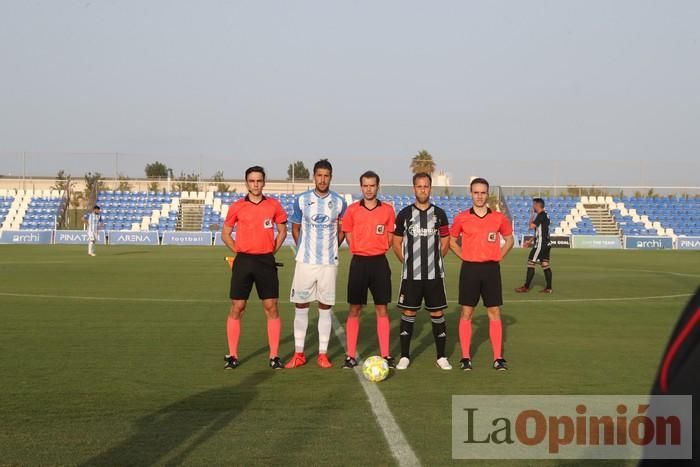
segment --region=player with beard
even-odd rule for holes
[[[321,368],[328,368],[332,366],[327,354],[332,326],[332,308],[335,303],[336,280],[338,267],[338,248],[344,239],[344,235],[339,225],[347,206],[343,197],[329,189],[332,178],[332,164],[326,159],[320,159],[313,167],[314,188],[296,196],[291,217],[293,237],[297,248],[295,271],[289,300],[295,304],[294,334],[295,344],[295,355],[284,367],[289,368],[299,367],[307,363],[304,350],[310,302],[314,301],[318,302],[319,312],[318,324],[319,348],[317,363]]]
[[[396,367],[399,370],[406,370],[410,364],[410,344],[417,311],[424,305],[426,310],[430,313],[436,349],[436,365],[443,370],[451,370],[451,366],[445,355],[446,331],[444,311],[447,307],[444,279],[444,270],[443,257],[447,254],[449,246],[449,227],[447,215],[443,210],[430,202],[432,179],[428,173],[418,173],[413,176],[413,186],[415,197],[415,203],[401,210],[396,218],[393,242],[393,250],[403,266],[401,288],[397,305],[402,311],[400,327],[401,357]]]

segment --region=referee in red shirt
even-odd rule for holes
[[[282,245],[287,235],[287,214],[277,200],[265,197],[262,193],[265,183],[265,172],[261,166],[252,166],[245,171],[245,179],[248,195],[230,205],[222,231],[222,239],[228,248],[236,254],[232,269],[230,289],[231,306],[227,321],[227,334],[229,349],[229,354],[225,356],[225,369],[234,369],[239,366],[238,353],[238,346],[241,329],[241,320],[254,283],[267,318],[267,328],[269,347],[269,366],[273,369],[284,368],[278,355],[281,326],[278,310],[279,283],[274,255]],[[236,230],[236,240],[231,237],[234,226]],[[275,225],[278,232],[276,238],[274,232]]]
[[[507,366],[502,354],[502,326],[499,307],[503,305],[502,288],[499,262],[508,254],[514,243],[511,223],[502,213],[493,211],[486,206],[489,192],[489,184],[484,178],[475,178],[470,185],[473,207],[457,215],[450,230],[450,249],[462,259],[459,283],[459,302],[461,306],[461,318],[459,324],[459,335],[462,354],[460,365],[461,370],[471,370],[470,348],[472,332],[472,314],[481,297],[487,309],[489,320],[489,333],[494,359],[493,368],[497,370],[506,370]],[[501,238],[506,241],[501,247]],[[461,247],[457,241],[461,238]]]
[[[391,297],[391,271],[385,254],[392,241],[395,214],[392,206],[377,199],[380,178],[374,171],[367,171],[360,176],[360,183],[363,199],[350,205],[343,216],[342,229],[346,236],[353,256],[349,267],[348,292],[349,313],[346,321],[347,353],[343,368],[350,369],[357,365],[356,349],[359,333],[359,318],[363,305],[367,305],[368,291],[371,291],[375,306],[380,353],[391,368],[395,367],[394,359],[389,355],[390,325],[387,307]]]

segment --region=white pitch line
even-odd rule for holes
[[[633,297],[596,298],[580,299],[576,298],[572,299],[554,299],[550,300],[546,299],[516,300],[505,300],[504,304],[513,303],[560,303],[583,302],[600,302],[623,301],[630,301],[649,300],[660,299],[683,298],[692,296],[694,294],[688,293],[686,294],[664,295],[655,296]]]
[[[413,466],[420,467],[420,462],[404,435],[393,416],[389,408],[383,395],[376,385],[371,383],[365,379],[361,372],[361,368],[359,365],[353,369],[364,390],[370,403],[371,408],[389,446],[390,450],[400,466]],[[347,353],[345,331],[332,310],[331,315],[334,333],[346,353]],[[296,249],[293,245],[289,246],[296,257]],[[359,352],[355,358],[360,359]]]
[[[175,298],[128,297],[88,296],[64,295],[39,294],[0,292],[0,296],[20,298],[33,298],[56,299],[98,301],[151,302],[174,303],[227,303],[229,300],[223,298],[216,300],[209,299]],[[505,300],[504,304],[517,303],[563,303],[596,302],[637,301],[664,299],[683,298],[692,296],[692,293],[652,296],[630,297],[588,298],[554,299]],[[292,304],[288,301],[277,301],[281,304]],[[451,300],[447,303],[457,303],[457,301]]]
[[[378,423],[386,439],[392,453],[398,462],[399,466],[421,466],[420,462],[404,435],[393,416],[389,408],[383,395],[375,383],[370,382],[363,377],[359,364],[354,371],[364,390],[367,396]],[[346,350],[346,338],[344,329],[332,311],[331,313],[334,333],[340,342],[345,352]],[[360,357],[358,352],[357,358],[359,361]]]
[[[227,300],[195,299],[161,298],[137,297],[116,297],[94,296],[57,295],[43,294],[14,293],[6,292],[0,292],[0,296],[23,298],[67,299],[72,300],[101,301],[118,301],[149,302],[182,303],[225,303]]]

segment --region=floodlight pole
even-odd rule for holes
[[[114,179],[115,187],[114,189],[116,190],[118,186],[117,184],[118,176],[118,158],[119,156],[117,151],[115,154],[115,172]]]

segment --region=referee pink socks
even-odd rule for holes
[[[494,360],[502,358],[502,323],[500,319],[496,320],[489,320],[489,333],[493,354],[493,358]],[[472,320],[459,319],[459,337],[462,354],[462,358],[470,358],[470,350],[472,331]]]
[[[229,348],[229,355],[233,356],[238,357],[238,346],[240,335],[241,326],[240,323],[240,319],[233,319],[230,315],[227,320],[227,336]]]
[[[377,316],[377,334],[379,342],[380,353],[383,358],[389,356],[390,327],[389,317],[385,316],[381,317]]]
[[[281,332],[281,321],[279,317],[277,318],[267,320],[267,328],[268,340],[270,351],[270,358],[277,357],[279,350],[279,344]],[[227,336],[229,348],[229,355],[238,357],[238,347],[241,330],[241,319],[234,319],[229,316],[227,320]]]
[[[500,319],[496,320],[489,320],[489,334],[493,352],[493,358],[494,360],[502,358],[502,323]]]
[[[459,336],[462,358],[470,358],[470,349],[472,333],[472,320],[459,319]]]
[[[267,326],[268,340],[270,352],[270,359],[278,356],[280,336],[281,332],[281,321],[279,317],[267,320]]]
[[[379,343],[380,355],[386,358],[389,354],[390,330],[390,321],[388,316],[381,317],[377,316],[376,321],[377,334]],[[356,358],[356,350],[359,333],[359,318],[348,317],[346,321],[347,349],[347,355],[353,358]]]
[[[359,319],[356,317],[348,317],[346,321],[346,336],[347,354],[349,357],[356,358],[356,350],[359,333]]]

